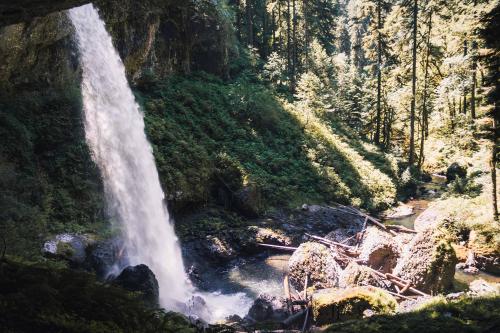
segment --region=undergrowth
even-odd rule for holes
[[[329,203],[333,201],[361,206],[370,210],[382,209],[393,203],[396,195],[397,173],[393,168],[390,156],[363,142],[353,133],[337,130],[341,125],[331,126],[319,118],[306,115],[277,98],[268,88],[246,77],[228,83],[206,74],[199,73],[191,77],[173,77],[165,81],[152,81],[139,87],[137,96],[145,112],[146,131],[152,143],[161,180],[169,195],[174,208],[178,209],[211,203],[220,203],[222,192],[226,198],[236,195],[244,187],[253,186],[258,192],[261,199],[258,209],[262,211],[276,207],[295,207],[303,203]]]

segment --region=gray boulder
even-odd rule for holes
[[[436,294],[445,291],[451,287],[454,279],[455,267],[458,262],[454,249],[441,233],[429,229],[416,235],[405,250],[392,273],[402,278],[411,282],[415,287],[427,293]]]
[[[261,294],[254,302],[249,311],[247,316],[256,322],[273,321],[281,321],[287,318],[287,305],[286,301],[283,297],[279,297],[273,296],[266,294]]]
[[[72,266],[78,266],[84,263],[86,256],[86,251],[88,246],[94,242],[90,236],[64,233],[57,235],[53,238],[45,242],[42,250],[43,256],[68,260]]]
[[[385,273],[391,272],[396,265],[399,254],[398,244],[393,239],[392,235],[374,226],[369,226],[365,231],[361,245],[359,259],[363,260],[368,266],[376,270],[379,270]]]
[[[313,286],[318,289],[329,288],[337,286],[339,277],[342,270],[338,263],[335,260],[334,254],[327,246],[317,243],[311,242],[307,242],[301,244],[297,250],[295,250],[289,261],[289,273],[290,281],[294,287],[301,290],[304,284],[306,275],[309,274],[309,286]]]
[[[136,266],[127,266],[113,282],[115,284],[129,291],[135,292],[139,292],[142,294],[141,299],[148,305],[154,307],[159,304],[159,286],[156,278],[153,272],[144,263]]]

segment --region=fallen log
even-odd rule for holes
[[[387,228],[394,230],[408,233],[412,233],[417,234],[418,232],[412,229],[407,228],[403,226],[397,225],[387,225]]]
[[[297,247],[293,247],[287,246],[276,245],[261,243],[257,243],[258,246],[273,248],[278,249],[292,251],[294,251],[298,248]]]
[[[325,243],[329,243],[326,245],[333,245],[341,247],[349,250],[353,249],[353,247],[348,245],[336,242],[319,236],[313,235],[306,233],[306,236],[321,241]]]
[[[396,297],[397,297],[407,300],[413,300],[413,299],[407,296],[401,295],[402,294],[392,292],[388,290],[384,290],[388,293]]]

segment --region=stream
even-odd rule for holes
[[[274,296],[284,296],[283,283],[283,278],[284,274],[287,270],[290,254],[277,254],[271,251],[250,258],[241,259],[229,267],[221,271],[212,272],[214,278],[209,281],[214,281],[210,286],[211,291],[218,291],[224,293],[244,293],[251,299],[257,298],[259,294],[265,293]],[[404,203],[405,207],[406,213],[401,211],[393,217],[383,219],[385,224],[401,225],[413,229],[415,221],[421,213],[425,211],[433,201],[439,198],[446,188],[446,178],[438,175],[433,175],[431,181],[420,186],[418,190],[418,196],[409,200]],[[455,276],[454,289],[458,291],[466,290],[471,282],[477,279],[482,279],[488,282],[495,283],[500,283],[500,277],[495,276],[483,272],[473,275],[465,273],[461,270],[456,270]],[[407,207],[412,207],[412,212],[410,215]]]
[[[424,184],[419,187],[417,197],[411,199],[404,203],[405,207],[412,207],[412,213],[408,215],[401,214],[400,216],[394,216],[383,218],[385,224],[394,225],[400,225],[412,229],[414,229],[415,220],[429,207],[432,202],[439,198],[446,189],[446,177],[439,175],[433,174],[430,182]],[[470,274],[466,273],[462,270],[457,269],[455,272],[454,288],[458,291],[466,290],[471,282],[477,279],[482,279],[491,283],[500,283],[500,277],[496,276],[480,271],[476,274]]]

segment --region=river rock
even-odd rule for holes
[[[461,178],[465,178],[467,174],[467,167],[463,166],[456,162],[455,162],[448,166],[448,167],[446,171],[446,178],[448,183],[454,180],[458,177]]]
[[[500,283],[489,283],[482,279],[477,279],[473,281],[472,281],[469,286],[469,291],[466,293],[470,296],[477,297],[488,295],[500,295]]]
[[[416,235],[398,261],[393,273],[405,280],[411,281],[414,286],[424,292],[434,294],[444,291],[451,287],[453,281],[457,259],[454,249],[449,242],[445,240],[442,234],[429,229]]]
[[[399,254],[399,250],[397,244],[389,233],[384,231],[377,227],[373,226],[369,226],[365,231],[360,249],[359,259],[363,260],[367,265],[376,270],[379,270],[385,273],[389,273],[396,265]]]
[[[127,266],[113,282],[115,284],[129,291],[142,293],[141,299],[147,304],[151,306],[157,306],[159,302],[159,286],[156,278],[153,272],[144,263],[136,266]]]
[[[335,260],[334,254],[332,252],[327,246],[313,242],[307,242],[301,244],[298,249],[294,251],[293,255],[289,258],[289,273],[290,281],[296,288],[301,289],[303,288],[306,274],[309,274],[309,286],[313,286],[318,289],[334,287],[337,285],[339,276],[342,270],[338,263]]]
[[[347,266],[341,273],[339,279],[339,288],[349,288],[357,286],[365,286],[369,285],[381,288],[386,288],[390,287],[390,282],[383,278],[373,273],[368,267],[358,264],[354,262],[350,262]]]
[[[335,322],[353,319],[360,319],[364,317],[366,310],[370,310],[378,314],[395,312],[397,306],[397,302],[392,296],[381,289],[372,287],[357,287],[346,289],[326,289],[318,291],[312,295],[312,306],[313,318],[316,325],[320,326],[334,323]]]
[[[281,321],[287,318],[287,305],[286,301],[283,297],[279,297],[273,296],[266,294],[261,294],[254,302],[249,310],[248,315],[253,321],[258,322],[262,322],[271,320],[276,321]]]

